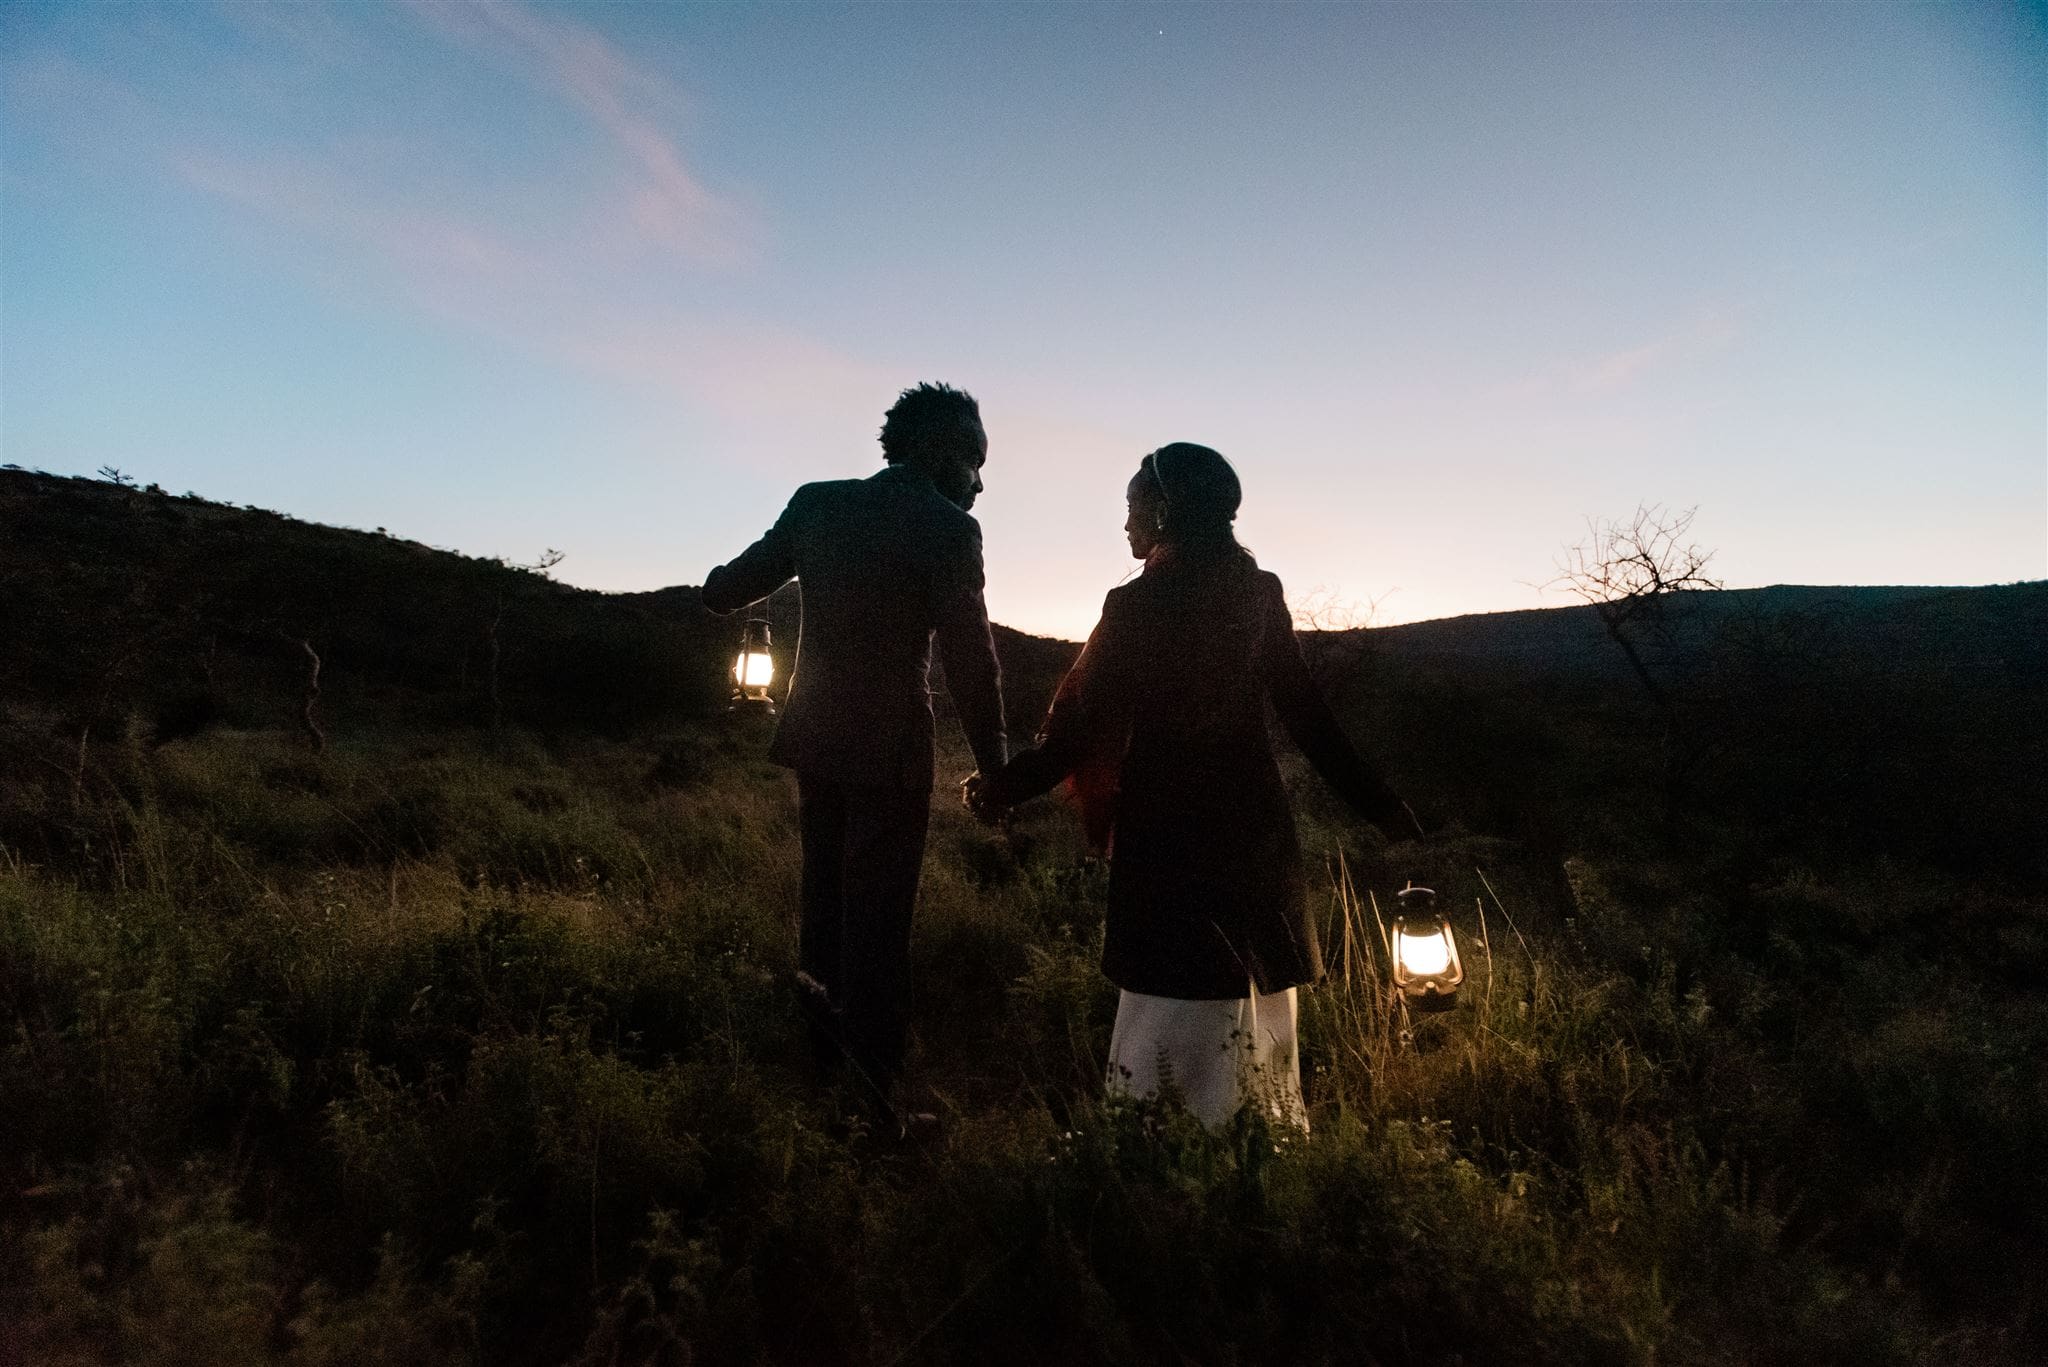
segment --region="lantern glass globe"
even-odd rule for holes
[[[1432,926],[1426,933],[1418,934],[1404,930],[1398,934],[1401,965],[1411,977],[1428,977],[1445,973],[1451,965],[1450,951],[1441,927]]]

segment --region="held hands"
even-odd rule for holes
[[[987,779],[977,771],[963,779],[960,784],[963,806],[981,823],[991,826],[1001,826],[1007,821],[1008,809],[994,804],[985,797]]]

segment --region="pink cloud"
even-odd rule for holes
[[[803,413],[879,410],[898,381],[892,371],[854,358],[795,330],[752,322],[704,319],[670,311],[651,314],[639,304],[631,282],[596,269],[573,245],[536,250],[507,241],[484,222],[436,207],[407,204],[332,161],[260,159],[189,150],[173,154],[173,163],[187,183],[285,230],[292,239],[371,264],[412,305],[441,320],[613,381],[673,394],[725,419],[751,421],[776,413],[800,422]]]
[[[694,408],[727,421],[750,426],[768,425],[792,440],[833,443],[843,449],[846,440],[862,440],[862,424],[873,424],[906,381],[902,369],[858,358],[796,330],[767,324],[682,318],[637,319],[613,314],[584,317],[554,340],[553,349],[564,360],[592,373],[652,390],[687,396]]]
[[[733,266],[753,259],[756,226],[736,204],[710,190],[690,169],[664,124],[680,118],[688,103],[674,84],[633,62],[593,30],[575,21],[505,3],[441,4],[413,0],[414,10],[450,38],[473,49],[507,59],[530,80],[565,97],[591,117],[635,169],[635,180],[623,191],[628,209],[626,219],[648,238],[702,265]]]
[[[1567,363],[1563,371],[1569,387],[1579,393],[1604,394],[1623,387],[1660,366],[1714,352],[1733,340],[1737,331],[1731,311],[1718,307],[1706,310],[1700,316],[1644,344]]]
[[[695,177],[667,129],[687,116],[685,94],[577,23],[507,5],[418,7],[452,43],[444,58],[508,62],[548,95],[589,116],[598,160],[616,150],[620,178],[564,210],[547,167],[534,168],[528,200],[508,201],[506,187],[439,174],[432,124],[387,135],[375,120],[292,137],[241,101],[200,101],[178,86],[148,90],[56,51],[9,54],[0,93],[10,123],[68,152],[73,165],[140,185],[176,184],[222,207],[261,252],[247,256],[250,270],[285,268],[315,281],[351,310],[395,308],[576,372],[664,396],[727,427],[755,453],[787,451],[793,466],[872,440],[871,427],[907,376],[777,320],[705,315],[675,301],[676,264],[717,267],[746,258],[755,225]],[[249,90],[287,88],[308,63],[346,75],[393,56],[378,25],[348,22],[348,9],[275,15],[250,18],[261,37],[234,76]],[[599,225],[623,225],[629,237],[605,236]]]
[[[130,173],[137,154],[155,146],[155,129],[162,125],[162,113],[130,82],[105,71],[87,66],[61,52],[46,47],[5,54],[0,66],[0,102],[10,138],[30,130],[78,160],[123,174]]]
[[[231,156],[200,149],[169,153],[171,164],[187,183],[301,233],[368,246],[417,279],[433,278],[451,270],[464,277],[499,283],[534,280],[545,272],[545,263],[537,255],[505,241],[484,225],[444,211],[399,205],[331,165],[304,158],[289,160]]]
[[[533,248],[508,241],[485,222],[435,206],[410,203],[383,189],[359,168],[329,160],[238,157],[187,149],[171,156],[185,182],[286,233],[286,243],[311,249],[316,267],[361,303],[371,282],[429,317],[590,375],[676,398],[702,413],[748,429],[797,453],[843,445],[849,421],[877,415],[903,381],[899,372],[852,356],[795,329],[753,321],[705,318],[644,305],[633,275],[620,276],[593,264],[574,243]]]
[[[1605,352],[1565,359],[1492,391],[1494,400],[1520,403],[1565,396],[1602,397],[1618,393],[1658,371],[1711,355],[1727,347],[1739,334],[1736,308],[1716,304],[1649,340]]]

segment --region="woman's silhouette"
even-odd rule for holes
[[[1144,572],[1108,595],[1100,622],[1058,692],[1036,746],[967,788],[969,804],[986,813],[1018,804],[1071,779],[1092,844],[1111,853],[1104,971],[1122,991],[1111,1047],[1108,1086],[1147,1096],[1170,1079],[1195,1115],[1212,1126],[1226,1121],[1248,1097],[1304,1125],[1295,1037],[1296,988],[1322,976],[1321,950],[1310,918],[1295,826],[1269,736],[1266,701],[1326,782],[1393,839],[1419,835],[1412,813],[1347,739],[1311,679],[1276,576],[1260,569],[1232,532],[1242,490],[1229,462],[1209,447],[1177,442],[1147,455],[1128,487],[1127,537]]]

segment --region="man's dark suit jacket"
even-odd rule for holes
[[[928,477],[906,465],[890,465],[868,479],[813,483],[799,488],[774,526],[735,560],[710,572],[701,599],[711,612],[730,612],[766,596],[795,576],[802,584],[802,627],[788,698],[770,757],[810,777],[846,783],[930,789],[934,770],[934,724],[928,675],[932,639],[936,633],[947,681],[964,731],[982,773],[995,772],[1007,756],[1000,678],[985,606],[981,534],[976,520],[942,496]]]

